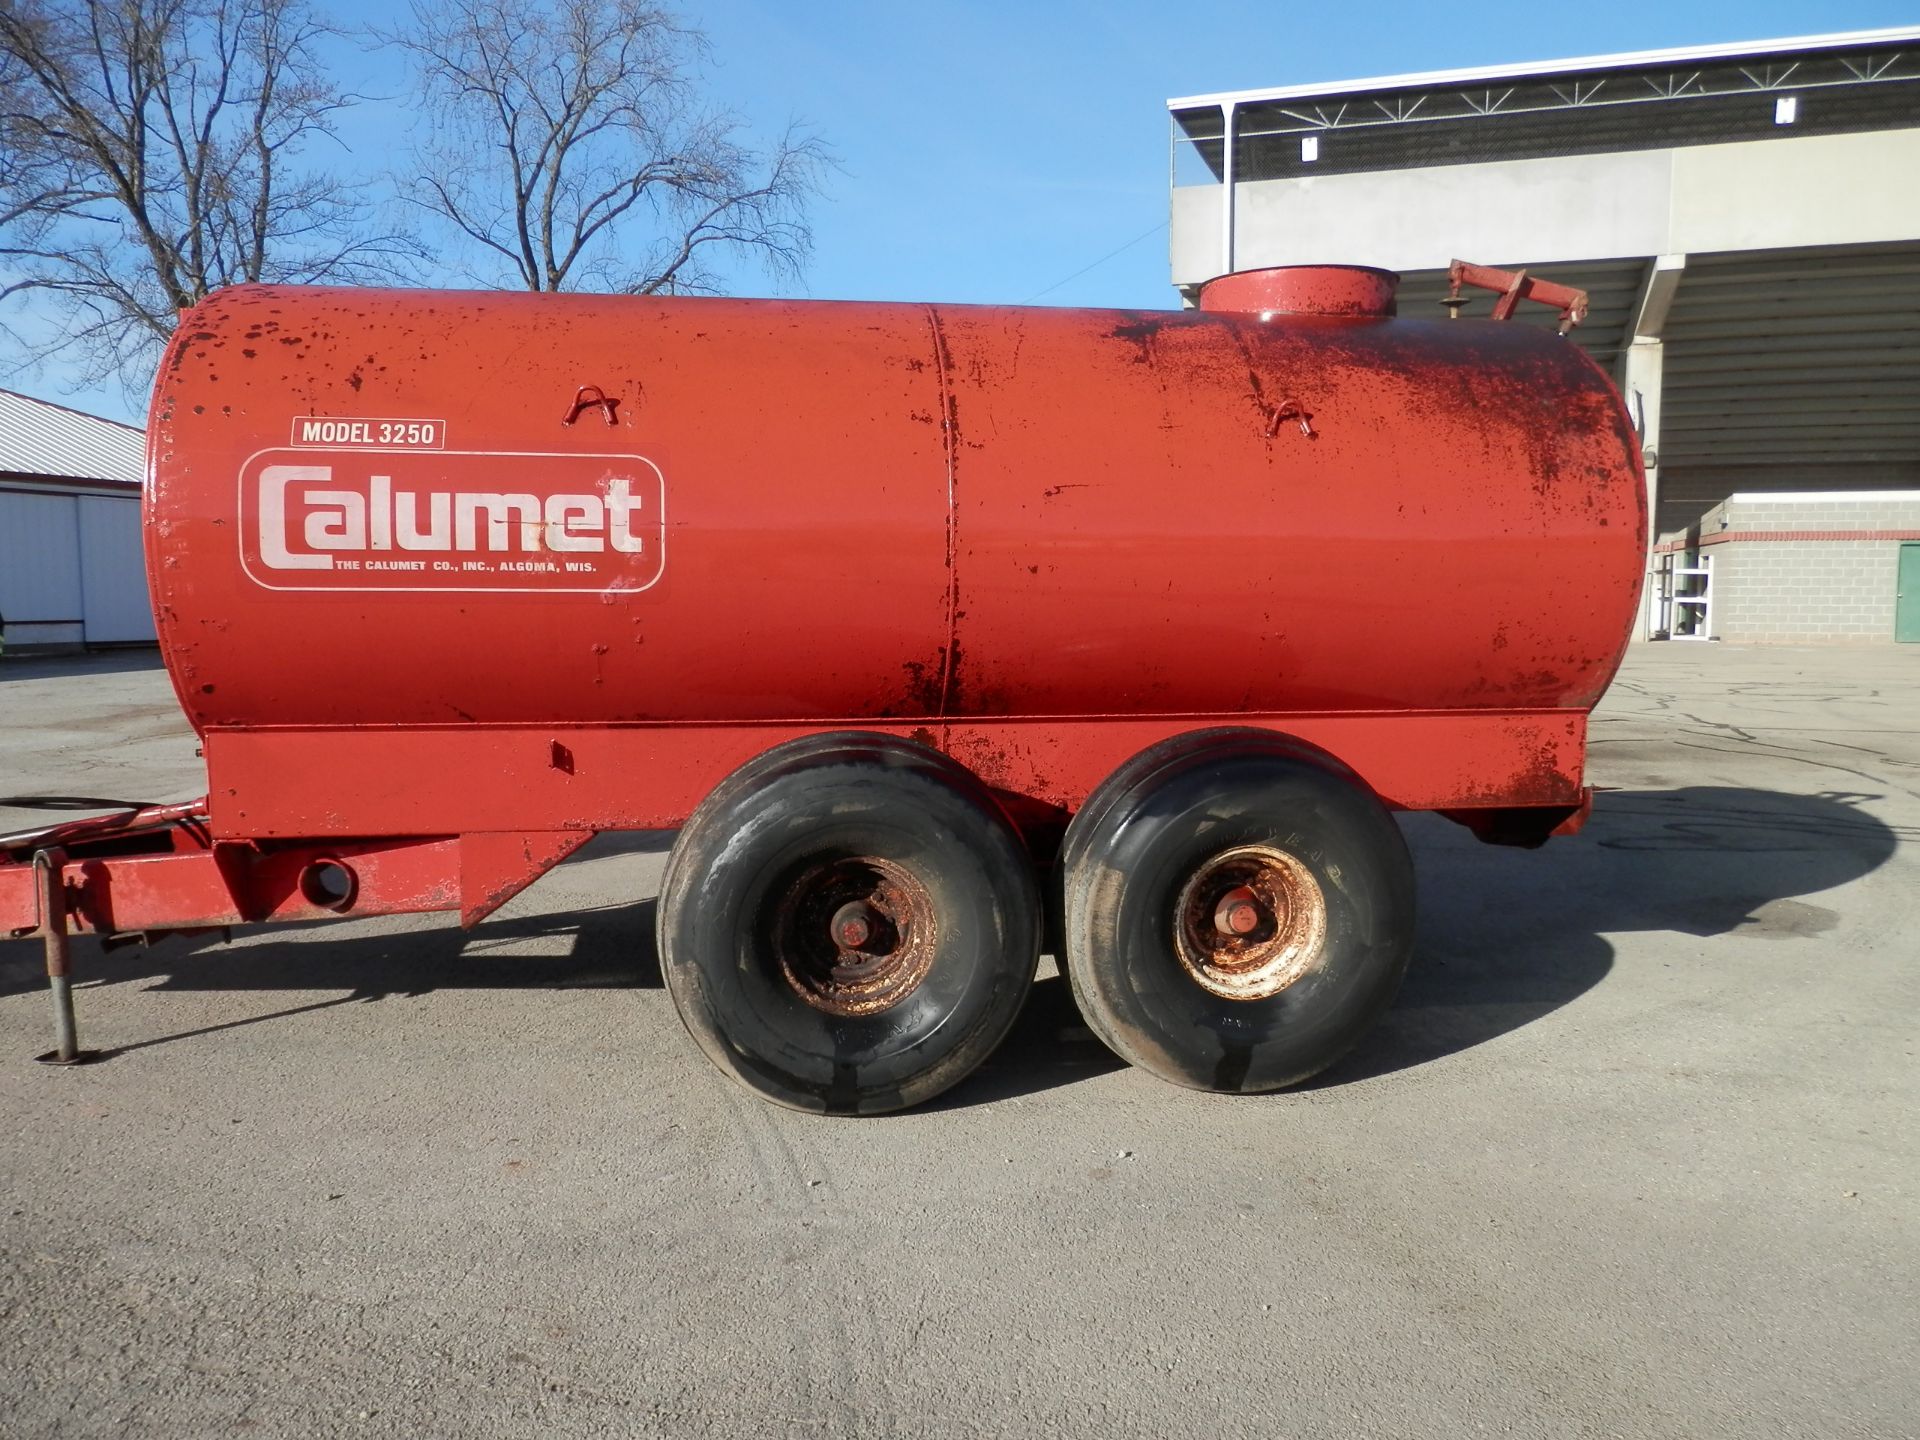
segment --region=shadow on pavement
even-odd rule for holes
[[[1566,1005],[1605,979],[1616,955],[1614,938],[1648,931],[1812,943],[1839,922],[1834,910],[1793,897],[1821,892],[1868,875],[1919,834],[1895,831],[1860,807],[1883,796],[1858,793],[1793,794],[1719,787],[1687,787],[1676,791],[1604,791],[1585,830],[1532,852],[1487,848],[1437,816],[1408,816],[1406,828],[1419,873],[1421,906],[1414,960],[1395,1006],[1354,1052],[1311,1084],[1328,1087],[1404,1069],[1482,1044]]]
[[[165,938],[150,947],[131,945],[103,951],[90,941],[75,942],[75,986],[157,980],[152,989],[174,991],[344,990],[349,1001],[418,996],[446,988],[660,988],[662,981],[654,942],[653,899],[556,915],[514,917],[486,922],[471,932],[459,929],[450,918],[434,928],[371,935],[346,933],[327,923],[276,927],[274,940],[229,950],[217,934]],[[0,995],[45,987],[38,941],[0,943]],[[512,954],[517,941],[571,934],[575,940],[568,954]]]
[[[156,645],[135,645],[90,651],[49,654],[23,654],[15,651],[0,658],[0,683],[16,680],[31,680],[164,669],[164,662]]]
[[[1056,1088],[1126,1068],[1124,1064],[1085,1026],[1064,973],[1037,979],[1021,1013],[1007,1037],[983,1065],[959,1085],[917,1108],[928,1112],[996,1103]]]
[[[1712,787],[1603,793],[1585,831],[1532,852],[1489,848],[1438,817],[1415,815],[1404,820],[1419,876],[1421,909],[1414,961],[1395,1006],[1353,1054],[1311,1084],[1331,1087],[1415,1066],[1493,1040],[1573,1001],[1606,978],[1616,954],[1612,937],[1659,930],[1708,938],[1730,935],[1812,945],[1839,921],[1834,911],[1793,897],[1820,892],[1870,874],[1919,833],[1892,830],[1860,807],[1882,797],[1868,793],[1801,795]],[[79,984],[153,981],[166,990],[339,990],[342,996],[200,1031],[138,1042],[127,1051],[349,1003],[461,988],[660,988],[662,981],[653,935],[653,900],[570,912],[494,919],[467,933],[452,925],[364,936],[317,925],[286,927],[271,941],[231,952],[215,936],[185,937],[104,952],[87,941],[75,947]],[[1008,1039],[978,1073],[935,1105],[974,1105],[1042,1091],[1121,1068],[1081,1021],[1064,977],[1040,979]],[[0,995],[44,987],[36,942],[0,942]],[[667,836],[604,836],[584,855],[661,848]],[[518,941],[571,934],[568,954],[514,954]]]

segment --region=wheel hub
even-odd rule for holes
[[[786,883],[774,907],[772,949],[787,982],[805,1003],[830,1014],[852,1017],[877,1013],[903,1002],[925,979],[935,954],[936,930],[931,896],[924,885],[907,869],[877,856],[853,856],[808,866]]]
[[[1233,1000],[1260,1000],[1281,993],[1314,965],[1325,949],[1327,905],[1319,882],[1303,862],[1286,851],[1266,846],[1241,846],[1216,855],[1196,869],[1179,896],[1174,924],[1176,956],[1190,978],[1214,995]]]

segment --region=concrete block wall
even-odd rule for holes
[[[1713,635],[1731,643],[1891,643],[1901,537],[1920,538],[1920,491],[1787,494],[1736,494],[1707,512],[1700,525],[1700,554],[1713,556]]]

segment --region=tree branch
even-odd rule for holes
[[[414,169],[425,175],[458,175],[457,184],[428,179],[418,200],[482,249],[511,261],[516,282],[532,290],[563,289],[607,279],[623,290],[648,293],[690,285],[698,253],[757,261],[779,279],[798,277],[812,246],[806,212],[834,161],[822,141],[792,128],[763,154],[738,138],[738,122],[709,110],[698,99],[709,48],[706,38],[648,0],[578,0],[564,8],[528,7],[519,0],[413,0],[410,25],[379,38],[408,52],[429,104],[434,137]]]

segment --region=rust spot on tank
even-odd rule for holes
[[[1460,796],[1460,808],[1483,806],[1521,807],[1563,804],[1577,798],[1580,782],[1577,774],[1569,778],[1562,770],[1559,746],[1550,737],[1541,737],[1530,749],[1514,772],[1507,776],[1488,776]]]
[[[945,672],[947,649],[943,645],[932,662],[908,661],[901,666],[907,677],[905,697],[910,708],[925,714],[938,715],[940,711],[943,676]]]
[[[1153,343],[1161,330],[1172,317],[1171,313],[1127,312],[1128,318],[1117,323],[1109,333],[1112,338],[1128,343],[1137,348],[1132,363],[1150,365],[1154,363]]]
[[[945,679],[940,712],[944,716],[965,707],[966,700],[966,678],[963,671],[964,651],[957,638],[957,621],[965,614],[961,611],[956,613],[956,637],[946,651]]]

